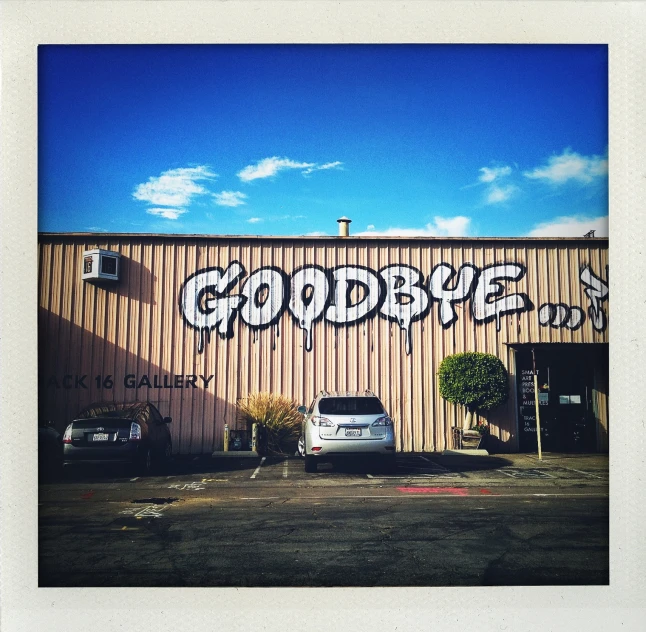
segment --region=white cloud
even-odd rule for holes
[[[479,177],[479,181],[485,183],[490,183],[497,179],[510,175],[512,171],[511,167],[507,166],[500,167],[490,168],[486,167],[480,168],[481,175]]]
[[[608,173],[608,159],[600,156],[583,156],[566,148],[561,155],[549,157],[547,165],[523,173],[526,178],[544,180],[556,184],[561,184],[571,180],[575,180],[584,184],[589,184],[596,178],[604,176]]]
[[[608,225],[608,216],[597,218],[588,218],[581,216],[570,216],[568,217],[558,217],[551,221],[538,224],[528,233],[528,237],[581,237],[591,230],[595,230],[595,237],[608,237],[609,226]]]
[[[236,175],[244,182],[248,182],[257,179],[271,177],[276,175],[280,171],[288,169],[297,169],[302,170],[302,175],[309,175],[314,171],[340,168],[342,163],[338,161],[327,163],[320,165],[316,163],[298,162],[285,157],[281,158],[275,156],[260,160],[254,165],[248,165]]]
[[[216,204],[221,206],[236,207],[245,204],[246,194],[236,191],[223,191],[213,195]]]
[[[152,207],[147,209],[147,213],[175,221],[180,215],[188,212],[186,208],[195,196],[208,193],[207,189],[198,182],[215,179],[218,175],[214,173],[205,165],[201,166],[174,169],[163,172],[160,176],[148,178],[148,182],[139,184],[133,192],[133,198],[148,203]]]
[[[286,169],[307,169],[315,166],[315,163],[310,163],[296,162],[287,158],[272,157],[261,160],[254,165],[250,165],[241,170],[237,175],[242,181],[246,182],[261,178],[267,178],[275,175],[280,171]]]
[[[511,198],[513,194],[519,190],[517,186],[510,184],[503,186],[497,183],[502,179],[512,175],[512,166],[500,166],[498,167],[483,167],[479,169],[480,173],[477,183],[469,185],[465,188],[482,185],[486,185],[484,197],[484,203],[489,205],[502,203]]]
[[[375,226],[372,224],[371,224],[367,226],[367,231],[373,231],[375,230]]]
[[[150,208],[145,211],[149,214],[159,216],[171,220],[176,220],[181,215],[186,213],[188,211],[186,209],[178,208]]]
[[[108,230],[104,228],[98,227],[87,227],[86,230],[92,232],[108,232]]]
[[[133,193],[134,198],[159,206],[182,207],[188,205],[193,197],[209,192],[197,182],[214,179],[218,175],[212,172],[205,165],[191,168],[181,168],[165,171],[159,176],[149,178],[148,182],[139,184]]]
[[[248,223],[256,224],[255,223],[263,222],[262,218],[254,217],[252,217],[247,220]]]
[[[444,218],[436,216],[433,221],[420,228],[399,228],[395,227],[389,228],[383,231],[378,231],[373,229],[361,232],[355,233],[354,236],[391,236],[414,237],[419,236],[423,237],[446,236],[452,237],[467,236],[469,232],[470,218],[462,216],[458,216],[451,218]]]
[[[309,168],[303,172],[303,175],[308,175],[314,171],[334,169],[340,169],[343,163],[339,161],[327,163],[319,166],[315,165]]]
[[[514,185],[509,185],[504,187],[500,187],[496,185],[492,185],[487,191],[486,202],[488,204],[492,204],[501,203],[506,201],[514,194],[517,189]]]

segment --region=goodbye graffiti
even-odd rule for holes
[[[355,324],[377,315],[398,324],[406,334],[406,352],[411,353],[411,324],[427,315],[434,300],[440,303],[439,320],[443,327],[450,327],[457,319],[455,304],[472,298],[471,309],[474,320],[482,324],[496,319],[500,328],[500,316],[534,309],[533,303],[525,293],[506,293],[502,281],[519,281],[526,273],[525,266],[517,263],[502,263],[478,268],[470,264],[463,264],[458,271],[447,263],[440,263],[433,269],[426,284],[422,272],[415,267],[403,264],[389,265],[377,271],[358,265],[344,265],[333,268],[306,265],[289,275],[275,266],[256,269],[243,283],[238,294],[229,294],[247,273],[241,262],[234,261],[225,269],[217,267],[201,270],[188,277],[180,290],[179,303],[180,312],[187,323],[199,331],[198,353],[204,350],[204,340],[215,328],[221,338],[232,338],[233,325],[238,313],[245,324],[252,329],[262,329],[277,324],[286,308],[304,333],[306,351],[312,350],[312,327],[319,319],[340,326]],[[352,299],[355,287],[361,288],[363,295],[357,300]]]
[[[471,300],[470,310],[474,323],[483,324],[495,320],[499,331],[502,316],[532,311],[534,306],[527,293],[506,293],[505,282],[519,282],[528,272],[523,264],[513,262],[493,264],[479,268],[469,263],[463,264],[457,271],[449,263],[440,263],[434,267],[426,281],[420,269],[404,264],[389,265],[377,271],[358,265],[344,265],[332,268],[306,264],[289,275],[278,267],[263,267],[256,270],[242,283],[246,270],[240,262],[234,261],[225,269],[214,267],[201,270],[189,276],[180,289],[179,300],[180,313],[188,325],[199,331],[198,352],[202,353],[213,329],[224,339],[233,338],[235,321],[238,315],[247,326],[255,330],[277,325],[284,311],[288,310],[294,320],[304,332],[306,352],[312,350],[312,327],[320,319],[337,326],[348,326],[376,316],[395,322],[406,334],[406,354],[412,351],[411,324],[429,315],[433,301],[439,303],[438,317],[442,328],[451,327],[458,319],[456,304]],[[580,279],[590,303],[589,314],[595,331],[604,331],[608,323],[602,304],[608,298],[608,286],[586,265],[580,271]],[[540,326],[565,327],[574,330],[582,326],[585,320],[585,313],[581,307],[562,304],[544,303],[539,310]],[[358,287],[362,296],[353,298],[354,289]],[[240,294],[230,293],[241,282]]]

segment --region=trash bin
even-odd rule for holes
[[[251,449],[250,445],[251,443],[251,433],[247,430],[232,430],[229,431],[229,451],[246,451]]]

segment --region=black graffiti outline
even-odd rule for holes
[[[423,290],[428,298],[427,306],[417,315],[411,318],[411,323],[419,321],[427,316],[431,308],[432,301],[427,287],[426,286],[423,273],[417,268],[408,264],[389,264],[379,269],[377,273],[378,277],[383,279],[382,272],[392,268],[407,268],[417,273],[420,279],[411,285]],[[400,324],[397,318],[383,313],[379,311],[378,316],[383,319]],[[398,294],[402,294],[412,299],[414,298],[408,293],[398,291]],[[384,295],[380,305],[380,311],[387,297]],[[387,291],[387,284],[384,279],[385,290]],[[403,277],[398,277],[404,280]],[[393,288],[397,290],[400,288]]]
[[[407,335],[406,346],[406,354],[410,355],[412,348],[412,333],[410,328],[414,322],[420,321],[427,316],[431,309],[432,301],[430,294],[426,286],[423,273],[417,268],[408,264],[389,264],[379,269],[377,273],[378,278],[383,282],[384,288],[381,289],[382,300],[377,313],[380,318],[388,321],[397,323],[401,330],[405,331]],[[417,314],[411,317],[409,327],[405,328],[403,325],[404,320],[388,314],[384,314],[381,310],[386,301],[388,293],[388,285],[382,273],[392,268],[406,268],[417,274],[418,278],[411,286],[422,290],[427,298],[426,306]],[[398,291],[397,294],[408,296],[413,302],[414,298],[410,293]],[[402,280],[402,285],[406,282],[405,278],[399,275],[390,275]],[[393,290],[399,290],[396,286]]]
[[[443,329],[447,329],[453,325],[458,319],[458,314],[453,305],[465,302],[470,299],[473,301],[473,295],[477,287],[480,275],[480,268],[469,262],[463,263],[456,272],[454,266],[444,262],[440,262],[433,267],[427,279],[427,285],[430,302],[437,302],[440,306],[438,309],[438,319]],[[474,270],[474,276],[472,280],[468,291],[463,298],[451,299],[447,301],[452,311],[452,316],[450,321],[444,324],[441,315],[441,304],[446,301],[441,297],[436,297],[432,291],[431,284],[431,279],[436,270],[441,267],[447,267],[451,273],[442,286],[442,290],[451,292],[457,290],[457,285],[461,275],[463,268],[470,268]],[[447,287],[455,278],[455,283],[452,288]]]
[[[261,266],[248,275],[240,289],[240,294],[243,298],[247,298],[244,292],[247,283],[257,274],[263,271],[268,270],[278,273],[282,280],[283,284],[282,300],[279,309],[274,317],[268,322],[257,325],[248,323],[242,314],[242,310],[244,303],[240,305],[239,311],[241,321],[248,327],[254,331],[262,331],[278,323],[286,310],[289,299],[291,284],[291,276],[276,266]],[[254,306],[259,309],[271,299],[271,294],[273,289],[268,283],[262,283],[255,291],[253,297]],[[262,304],[258,301],[258,296],[264,286],[268,288],[268,296]]]
[[[584,286],[584,292],[590,301],[591,304],[588,309],[588,313],[594,329],[598,332],[603,332],[607,327],[607,316],[603,307],[603,303],[608,300],[609,292],[609,285],[600,276],[596,275],[589,263],[580,267],[580,281]],[[586,272],[590,275],[592,281],[597,281],[602,287],[597,289],[593,284],[587,282],[583,277]],[[609,278],[608,266],[606,266],[607,275]],[[599,326],[597,326],[598,319],[600,322]]]
[[[506,295],[508,297],[517,296],[521,297],[523,304],[521,307],[505,309],[480,319],[477,318],[475,314],[476,305],[475,296],[480,279],[485,271],[495,267],[512,266],[520,269],[516,276],[499,276],[492,279],[491,284],[497,286],[496,290],[485,295],[485,304],[494,304],[496,300],[489,300],[492,298],[497,299],[505,295],[506,287],[498,281],[493,279],[505,279],[516,282],[520,281],[527,273],[527,269],[524,264],[516,262],[498,262],[487,265],[481,268],[478,280],[478,284],[475,285],[471,299],[471,314],[474,321],[479,325],[488,323],[499,319],[502,315],[530,312],[536,308],[527,294],[523,292],[517,292]]]
[[[538,314],[539,322],[540,326],[545,327],[549,326],[556,329],[562,328],[566,328],[572,331],[576,331],[582,327],[586,319],[586,315],[584,310],[577,306],[569,306],[564,303],[548,303],[543,304],[539,307]],[[565,315],[557,321],[558,311],[559,307],[565,311]],[[580,315],[579,320],[573,322],[573,314],[576,310]],[[544,308],[548,308],[547,314],[547,318],[544,323],[542,315]]]
[[[290,281],[289,286],[291,295],[291,286],[294,278],[298,273],[312,269],[323,273],[328,283],[327,294],[323,307],[318,315],[311,320],[310,329],[313,329],[314,324],[325,319],[325,315],[328,308],[332,301],[333,293],[332,280],[330,270],[317,264],[306,264],[295,268],[290,276]],[[307,352],[311,351],[311,346],[308,342],[308,330],[304,327],[305,321],[302,321],[293,311],[291,307],[291,300],[289,300],[287,306],[288,311],[292,318],[303,331],[305,339],[304,345]],[[300,299],[307,308],[311,302],[317,287],[310,283],[306,283],[302,289]],[[307,287],[312,287],[313,291],[312,296],[307,303],[305,298],[302,294]]]
[[[328,269],[329,275],[328,279],[329,283],[329,289],[330,301],[324,310],[325,317],[325,321],[336,328],[343,328],[353,326],[357,326],[372,318],[378,313],[385,300],[385,292],[387,288],[385,280],[372,269],[362,265],[356,264],[343,264]],[[351,321],[334,321],[327,318],[327,313],[330,306],[335,305],[336,289],[337,282],[334,277],[334,273],[338,270],[343,268],[361,270],[368,272],[376,277],[379,286],[377,303],[368,312],[359,318]],[[360,281],[354,282],[364,286],[367,291],[359,302],[349,306],[355,307],[363,303],[370,295],[369,288],[366,284]]]
[[[195,326],[184,312],[183,303],[186,287],[191,280],[199,275],[211,272],[219,272],[221,277],[235,264],[241,267],[241,272],[228,284],[223,292],[218,292],[214,285],[210,285],[206,286],[199,291],[196,297],[196,304],[200,306],[203,298],[208,288],[216,299],[225,298],[229,298],[229,293],[247,274],[246,267],[237,259],[230,262],[226,268],[218,266],[211,266],[199,269],[187,277],[180,287],[178,298],[178,305],[180,314],[185,322],[193,329],[197,331],[203,330],[206,334],[207,342],[210,342],[211,334],[212,329],[216,328],[220,321],[212,327],[206,328]],[[246,302],[246,297],[240,294],[241,301],[237,307],[232,309],[232,313],[227,322],[227,328],[225,334],[218,332],[218,336],[222,339],[231,339],[234,334],[234,324],[238,312]],[[213,313],[214,308],[207,311],[199,306],[200,313],[206,314]]]
[[[432,310],[434,301],[440,304],[438,318],[443,329],[451,328],[459,318],[455,305],[471,300],[470,312],[474,323],[485,324],[497,319],[499,328],[503,316],[532,311],[536,307],[525,292],[511,292],[507,282],[519,282],[528,272],[527,266],[522,263],[505,261],[491,263],[481,268],[470,262],[462,263],[458,269],[446,262],[437,262],[426,279],[417,267],[405,263],[389,264],[376,270],[360,264],[342,264],[329,268],[316,264],[307,264],[297,267],[289,274],[277,266],[262,266],[249,275],[244,265],[237,259],[231,261],[227,267],[213,266],[201,268],[188,276],[180,286],[178,301],[180,315],[189,327],[202,333],[197,351],[202,354],[205,339],[210,342],[212,329],[216,329],[220,338],[229,339],[234,336],[235,322],[239,312],[246,326],[253,330],[262,330],[277,324],[285,312],[304,330],[306,351],[312,351],[311,334],[313,325],[322,320],[337,328],[344,328],[361,324],[377,315],[381,318],[397,324],[408,333],[406,353],[410,353],[411,324],[426,318]],[[607,326],[607,316],[602,304],[608,299],[608,284],[594,273],[590,265],[580,267],[580,281],[591,304],[587,310],[595,331],[604,331]],[[541,326],[564,327],[576,332],[588,319],[583,308],[562,303],[542,303],[537,317]],[[448,299],[433,292],[432,277],[442,267],[449,274],[441,283],[442,292],[454,293],[466,268],[472,270],[472,277],[463,294],[455,298]],[[331,306],[335,306],[340,282],[346,282],[345,296],[338,296],[348,312],[334,314],[345,318],[351,309],[353,314],[361,313],[360,306],[367,300],[373,306],[353,320],[331,320],[328,315]],[[258,310],[272,300],[272,319],[260,324],[248,323],[242,312],[250,300]],[[395,305],[409,305],[401,300],[405,295],[411,302],[425,295],[428,300],[418,313],[408,310],[403,319],[396,315]],[[301,281],[300,296],[292,298],[292,286],[297,274],[313,269],[317,274],[312,283]],[[200,283],[194,283],[195,297],[187,297],[187,287],[197,276],[214,272],[217,280],[196,290]],[[292,303],[307,309],[316,295],[318,301],[315,316],[302,322],[292,307]],[[266,271],[271,271],[274,276],[259,284],[252,296],[245,295],[250,280]],[[488,306],[506,298],[514,304],[479,319],[475,313],[485,314]],[[211,307],[210,301],[227,300],[220,309],[224,315],[212,325],[207,317],[220,307]],[[357,285],[364,287],[364,293],[357,302],[352,303],[351,294]],[[442,305],[450,306],[450,321],[442,322]],[[505,274],[486,278],[486,272],[499,267]],[[386,314],[381,310],[392,293],[396,295]],[[280,278],[282,292],[278,296],[272,278]],[[409,290],[414,287],[422,293],[398,290],[410,281]],[[407,270],[405,276],[392,273],[392,269]],[[265,287],[269,293],[261,303],[260,296]],[[227,282],[221,291],[216,290],[228,274]],[[240,294],[229,294],[240,283]],[[339,270],[344,270],[344,278],[336,279]],[[324,295],[321,274],[327,283]],[[308,288],[313,290],[308,297]]]

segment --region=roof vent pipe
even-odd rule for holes
[[[336,220],[339,224],[339,237],[349,237],[349,224],[353,221],[344,216]]]

